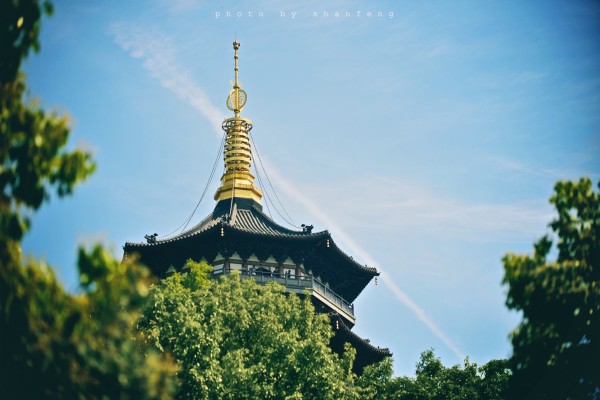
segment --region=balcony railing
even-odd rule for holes
[[[253,278],[258,284],[265,284],[269,282],[276,282],[285,286],[287,290],[297,293],[301,293],[305,290],[314,292],[321,301],[333,307],[341,314],[354,321],[354,306],[345,300],[326,285],[316,278],[311,276],[298,276],[252,270],[246,271],[242,270],[238,270],[242,279]],[[231,272],[225,269],[220,269],[217,273],[213,273],[214,278],[225,274],[230,274]]]

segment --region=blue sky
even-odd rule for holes
[[[270,180],[295,223],[313,223],[316,230],[328,229],[343,249],[358,260],[383,271],[378,285],[369,285],[356,301],[356,332],[393,352],[397,374],[413,374],[420,352],[432,346],[446,365],[458,364],[466,356],[479,363],[510,355],[508,335],[520,318],[505,308],[501,258],[506,252],[530,252],[531,244],[546,232],[553,213],[548,201],[556,179],[600,178],[600,7],[592,1],[268,1],[213,2],[186,0],[154,2],[56,2],[54,17],[44,20],[41,37],[42,51],[25,62],[31,94],[49,109],[70,115],[73,128],[71,146],[93,150],[99,171],[68,200],[52,200],[36,216],[24,250],[49,261],[70,290],[77,290],[76,246],[101,241],[110,245],[119,258],[125,241],[142,241],[144,233],[168,234],[189,216],[201,195],[220,147],[220,121],[230,114],[224,105],[233,79],[232,40],[240,40],[240,78],[249,97],[242,115],[254,121],[253,137]],[[221,163],[207,195],[193,218],[198,221],[210,212],[222,168]]]

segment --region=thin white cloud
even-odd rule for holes
[[[445,40],[441,40],[430,44],[423,49],[419,54],[418,52],[418,57],[425,61],[431,61],[431,59],[437,58],[452,53],[453,49],[453,45]]]
[[[202,1],[198,0],[158,0],[159,4],[171,12],[186,12],[193,9],[197,8],[201,5]]]
[[[133,57],[141,59],[144,67],[150,72],[151,76],[157,79],[163,87],[173,92],[183,100],[189,103],[206,117],[213,127],[218,136],[222,136],[221,124],[226,115],[218,108],[214,106],[204,91],[191,77],[188,71],[179,65],[176,52],[166,36],[156,30],[144,29],[134,25],[123,22],[111,24],[110,30],[115,42]]]
[[[562,179],[573,179],[579,176],[579,172],[567,170],[568,169],[555,169],[535,167],[529,164],[518,161],[500,157],[493,157],[489,159],[497,166],[509,171],[520,173],[526,175],[530,175],[545,178],[552,181],[556,181]]]
[[[400,289],[390,276],[383,271],[375,259],[346,233],[332,218],[307,196],[288,181],[272,166],[268,164],[268,161],[263,160],[270,175],[277,187],[282,189],[289,198],[293,198],[312,214],[322,225],[326,226],[335,233],[336,241],[343,243],[351,252],[368,265],[377,267],[384,275],[382,281],[399,301],[403,304],[439,339],[452,351],[459,360],[464,360],[465,356],[446,334],[435,324],[423,309],[419,306],[404,292]]]
[[[420,307],[408,296],[401,290],[391,278],[383,276],[382,283],[387,286],[397,299],[403,303],[421,322],[429,328],[431,332],[441,340],[452,352],[458,359],[462,361],[466,358],[464,354],[446,335],[429,317],[424,310]]]
[[[543,80],[548,76],[547,72],[528,71],[524,71],[515,74],[511,77],[510,86],[520,86],[526,84],[534,83],[538,83]]]
[[[303,187],[303,192],[308,192],[322,204],[336,204],[336,208],[327,211],[336,220],[344,220],[346,226],[375,227],[379,230],[386,230],[394,232],[405,231],[415,235],[433,235],[445,237],[459,237],[464,240],[497,242],[498,241],[529,240],[543,230],[553,215],[546,200],[517,203],[468,203],[446,197],[432,190],[416,183],[379,177],[370,177],[358,181],[329,183],[325,186],[312,185]]]
[[[548,70],[542,71],[535,71],[527,70],[518,72],[503,74],[486,74],[472,78],[472,82],[483,89],[495,89],[493,90],[503,89],[509,87],[519,87],[537,84],[541,84],[550,77],[552,76],[552,71]]]

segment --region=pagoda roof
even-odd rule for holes
[[[255,202],[244,199],[234,199],[236,202],[231,202],[232,206],[231,218],[229,214],[229,201],[222,201],[217,204],[214,211],[197,224],[188,230],[177,235],[166,239],[148,243],[134,243],[128,242],[125,246],[156,246],[166,242],[172,242],[196,235],[212,228],[218,225],[224,225],[235,230],[267,237],[288,238],[299,240],[312,240],[316,238],[322,238],[330,235],[327,230],[315,233],[311,233],[289,229],[278,224],[262,211],[262,207]]]
[[[125,253],[140,253],[141,261],[147,264],[157,273],[162,269],[166,270],[171,264],[178,265],[182,258],[201,259],[199,248],[206,246],[202,242],[218,240],[219,236],[234,237],[249,243],[270,243],[272,247],[280,245],[289,248],[313,249],[309,253],[314,255],[311,269],[314,276],[319,276],[348,301],[353,302],[372,278],[379,275],[378,269],[360,264],[338,247],[327,230],[314,233],[302,230],[293,230],[281,226],[263,212],[260,204],[248,199],[234,198],[234,201],[220,201],[209,215],[196,225],[181,234],[162,240],[149,241],[148,243],[135,243],[127,242],[124,247]],[[170,257],[167,253],[176,254],[177,259]],[[210,263],[211,257],[203,255]]]

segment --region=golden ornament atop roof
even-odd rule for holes
[[[238,81],[238,70],[239,72],[238,63],[238,51],[240,44],[236,39],[233,43],[234,53],[234,60],[235,82],[232,82],[233,88],[230,92],[226,102],[227,108],[232,111],[234,111],[236,117],[238,117],[241,111],[246,103],[247,99],[247,93],[241,89],[241,85]]]
[[[245,91],[240,88],[242,84],[238,80],[238,51],[240,44],[236,39],[233,43],[235,66],[235,81],[231,83],[233,87],[226,101],[227,108],[235,113],[235,116],[223,121],[222,128],[225,132],[224,153],[225,170],[221,180],[221,185],[217,190],[214,197],[218,202],[225,200],[230,200],[230,216],[233,211],[233,199],[249,199],[259,204],[263,193],[254,185],[254,177],[250,171],[252,159],[252,151],[250,143],[250,132],[253,126],[251,120],[240,116],[241,111],[246,103],[247,95]]]

